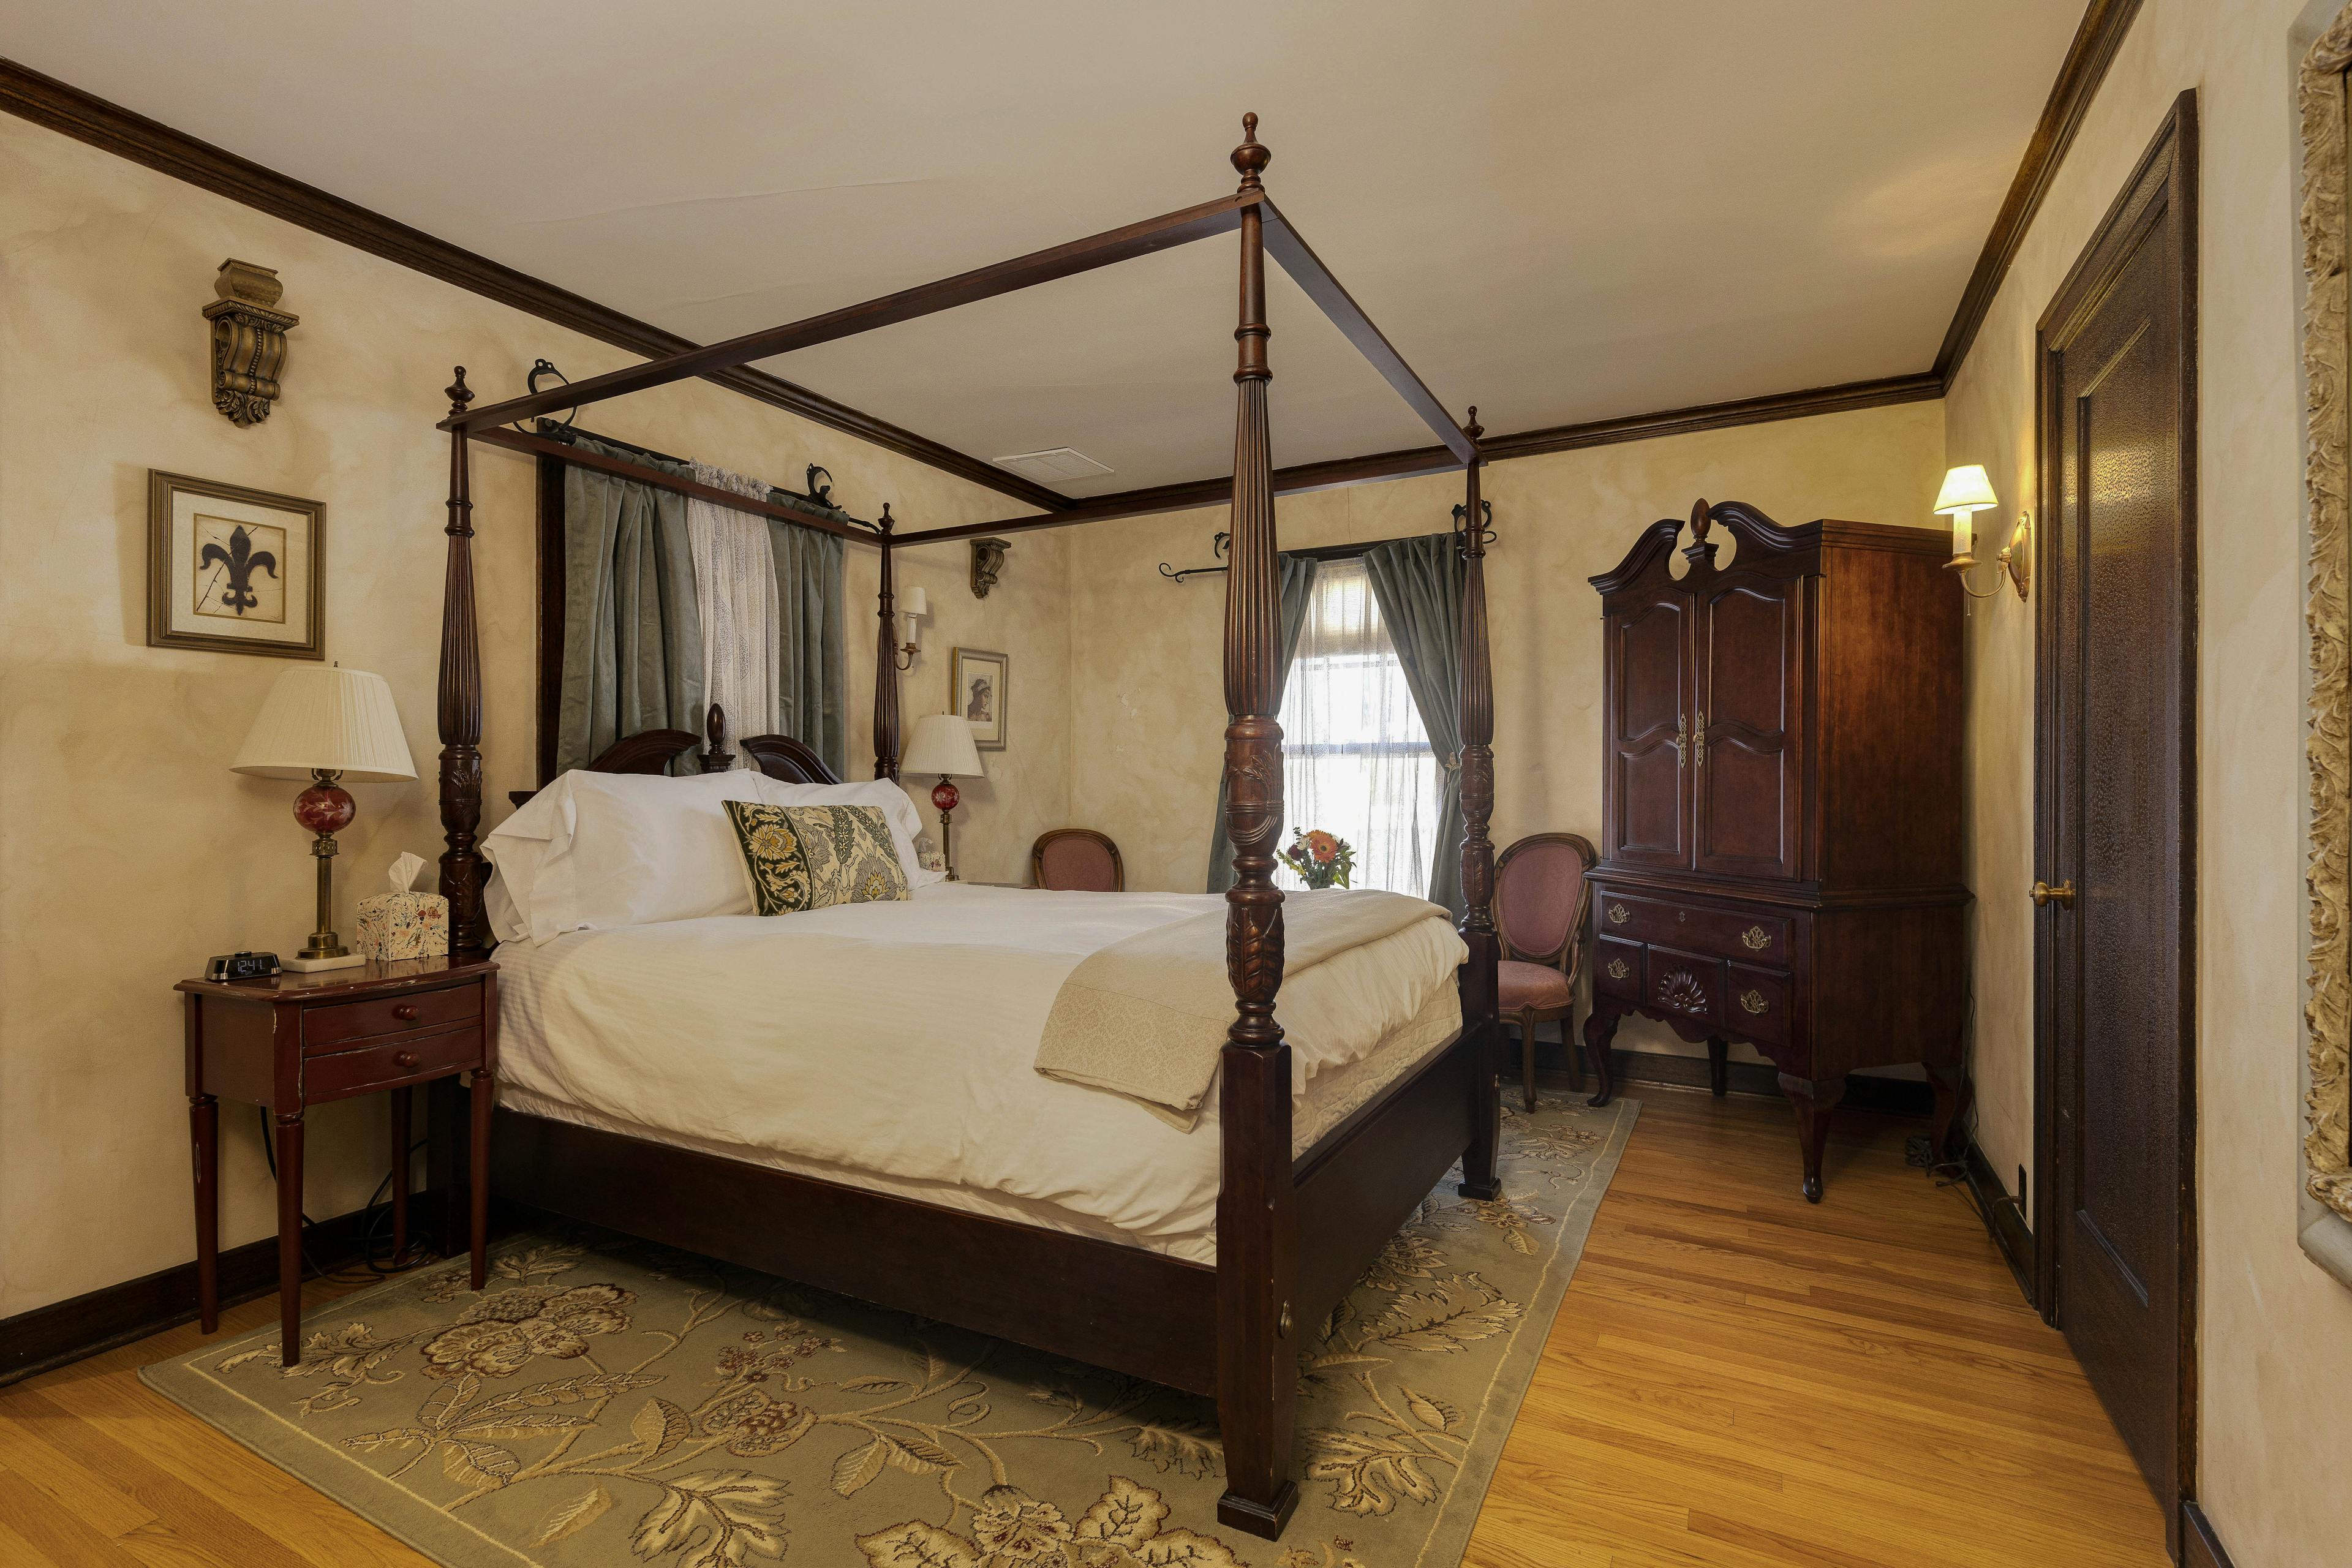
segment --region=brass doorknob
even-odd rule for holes
[[[2075,900],[2076,891],[2070,879],[2054,887],[2037,879],[2031,890],[2032,900],[2038,906],[2046,906],[2053,902],[2064,907],[2071,907]]]

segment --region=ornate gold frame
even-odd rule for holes
[[[2352,338],[2347,338],[2347,70],[2352,68],[2352,8],[2346,9],[2315,41],[2304,59],[2299,86],[2303,167],[2301,218],[2307,293],[2303,349],[2306,406],[2306,491],[2310,519],[2310,567],[2307,605],[2309,676],[2307,746],[2311,807],[2306,878],[2310,937],[2304,1184],[2309,1196],[2343,1219],[2352,1221],[2352,973],[2347,967],[2347,852],[2352,850],[2352,746],[2347,746],[2352,695],[2347,663],[2347,382],[2352,368]]]

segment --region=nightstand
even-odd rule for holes
[[[277,1171],[282,1364],[299,1363],[304,1114],[311,1105],[390,1089],[394,1160],[392,1198],[395,1253],[406,1243],[411,1088],[461,1072],[472,1073],[469,1205],[472,1289],[484,1287],[489,1131],[497,1067],[497,964],[486,959],[461,962],[440,956],[237,982],[182,981],[174,988],[184,995],[186,1088],[191,1108],[201,1326],[206,1333],[217,1328],[217,1101],[221,1097],[264,1106],[273,1116]]]

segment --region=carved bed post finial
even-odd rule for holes
[[[1231,161],[1242,176],[1240,189],[1244,191],[1262,189],[1261,173],[1271,162],[1272,152],[1255,140],[1257,116],[1253,112],[1245,112],[1243,118],[1244,140],[1231,154]]]
[[[893,611],[893,530],[896,522],[887,501],[877,523],[881,537],[877,608],[879,628],[873,716],[874,777],[898,779],[899,742],[899,697]]]
[[[735,761],[734,754],[727,749],[728,735],[726,719],[722,707],[716,701],[708,706],[705,723],[706,746],[701,763],[701,770],[707,773],[726,772],[731,769]]]
[[[1482,494],[1483,457],[1475,457],[1466,468],[1465,505],[1459,511],[1464,573],[1458,695],[1461,749],[1459,780],[1464,830],[1460,871],[1465,911],[1458,929],[1469,952],[1463,969],[1464,1029],[1479,1042],[1473,1069],[1473,1139],[1464,1157],[1463,1195],[1486,1200],[1499,1196],[1496,1165],[1500,1110],[1496,1066],[1499,943],[1493,915],[1495,853],[1489,829],[1494,796],[1494,706],[1487,605],[1484,572],[1488,510]],[[1465,431],[1475,447],[1484,434],[1473,405]]]
[[[447,539],[444,614],[437,694],[437,727],[440,741],[439,802],[446,847],[440,858],[439,890],[448,902],[452,952],[485,951],[491,942],[481,899],[487,868],[477,847],[482,801],[482,690],[470,545],[472,534],[468,444],[463,426],[451,431],[451,462],[446,531]],[[447,392],[452,419],[462,416],[474,396],[460,365]]]
[[[1218,1400],[1228,1483],[1218,1508],[1220,1522],[1269,1538],[1278,1536],[1298,1498],[1292,1479],[1298,1323],[1293,1316],[1297,1226],[1292,1173],[1293,1101],[1289,1049],[1272,1014],[1283,971],[1283,895],[1272,880],[1284,812],[1279,697],[1279,584],[1268,416],[1265,269],[1262,211],[1253,204],[1241,214],[1236,439],[1223,649],[1223,680],[1229,715],[1223,776],[1236,880],[1227,892],[1226,957],[1236,1005],[1221,1063],[1222,1184],[1218,1210]],[[1252,137],[1233,157],[1248,191],[1270,156]]]

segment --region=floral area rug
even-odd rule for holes
[[[469,1291],[462,1260],[418,1271],[310,1314],[301,1365],[280,1367],[274,1328],[146,1368],[147,1384],[298,1477],[452,1568],[1437,1568],[1457,1563],[1600,1201],[1639,1110],[1630,1100],[1596,1112],[1577,1097],[1547,1095],[1535,1114],[1506,1105],[1502,1199],[1463,1201],[1447,1177],[1300,1356],[1299,1507],[1281,1542],[1266,1542],[1217,1524],[1222,1461],[1211,1401],[603,1231],[529,1234],[497,1247],[487,1290]]]

